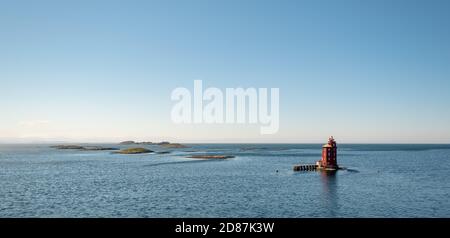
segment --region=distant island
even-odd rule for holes
[[[177,143],[169,143],[167,144],[159,144],[159,146],[166,148],[188,148],[187,146]]]
[[[142,142],[128,141],[124,141],[119,143],[121,145],[131,145],[136,144],[151,145],[155,143],[151,142]]]
[[[123,154],[139,154],[148,153],[167,154],[171,151],[158,151],[156,152],[152,150],[145,148],[139,147],[127,148],[123,149],[110,147],[94,146],[70,145],[55,145],[49,147],[61,150],[71,150],[94,151],[118,151],[114,153]],[[182,148],[187,148],[187,146],[177,143],[172,143],[164,141],[158,143],[148,142],[139,142],[128,140],[130,141],[124,141],[119,143],[119,145],[156,145],[167,149]]]
[[[54,146],[49,146],[52,148],[63,150],[79,150],[94,151],[113,150],[120,150],[117,148],[106,147],[96,146],[88,146],[70,145],[56,145]]]
[[[121,154],[139,154],[150,153],[154,152],[154,151],[144,148],[127,148],[129,149],[124,149],[114,153]]]
[[[172,143],[167,141],[157,142],[159,143],[147,142],[138,142],[130,140],[129,141],[125,141],[118,143],[121,145],[157,145],[166,148],[188,148],[187,146],[177,143]]]
[[[111,153],[120,154],[144,154],[148,153],[163,154],[167,154],[172,151],[156,151],[141,147],[123,148],[124,149],[110,147],[94,146],[69,145],[55,145],[49,147],[61,150],[70,150],[93,151],[116,151]],[[165,141],[157,143],[149,142],[124,141],[123,141],[118,144],[123,145],[156,145],[167,149],[180,148],[189,148],[183,144],[177,143],[173,143]],[[185,158],[200,159],[223,160],[233,158],[236,156],[228,155],[206,154],[208,155],[190,155]]]

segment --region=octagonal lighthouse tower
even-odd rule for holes
[[[328,143],[322,146],[322,158],[321,160],[316,162],[318,169],[331,170],[335,170],[339,169],[339,168],[337,164],[337,149],[336,142],[333,137],[334,136],[331,136],[328,141]]]

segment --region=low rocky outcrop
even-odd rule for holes
[[[154,152],[154,151],[144,148],[129,148],[121,150],[117,152],[114,153],[123,154],[141,154],[150,153]]]
[[[157,145],[162,145],[160,146],[164,145],[172,144],[171,143],[166,141],[162,141],[162,142],[157,143]]]
[[[49,146],[52,148],[59,149],[67,149],[80,150],[85,148],[83,146],[75,145],[57,145],[53,146]]]
[[[153,142],[149,142],[145,141],[141,142],[131,141],[125,141],[118,143],[121,145],[128,145],[139,144],[146,145],[150,145],[154,144]]]
[[[120,150],[117,148],[106,147],[96,146],[89,146],[71,145],[56,145],[54,146],[49,146],[52,148],[63,150],[78,150],[93,151],[112,150]]]
[[[187,146],[177,143],[165,143],[163,144],[158,144],[162,147],[167,148],[188,148]]]
[[[130,141],[125,141],[118,143],[121,145],[157,145],[166,148],[187,148],[187,146],[177,143],[172,143],[167,141],[157,142],[159,143],[148,142],[146,141],[140,142],[129,140]]]
[[[136,144],[150,145],[153,145],[155,143],[151,142],[137,142]]]
[[[226,155],[192,155],[187,157],[187,158],[200,159],[228,159],[233,158],[236,156]]]
[[[94,146],[85,146],[83,149],[83,150],[94,151],[112,150],[119,150],[119,148],[108,147]]]
[[[119,143],[121,145],[129,145],[137,143],[134,141],[124,141]]]

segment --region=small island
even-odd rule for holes
[[[54,146],[49,146],[52,148],[59,149],[63,150],[64,149],[81,150],[85,148],[83,146],[75,145],[56,145]]]
[[[151,145],[155,143],[151,142],[144,141],[144,142],[128,141],[124,141],[119,143],[121,145],[131,145],[136,144]]]
[[[235,158],[235,156],[227,155],[192,155],[187,157],[187,158],[200,159],[226,159]]]
[[[154,151],[144,148],[129,148],[121,150],[117,152],[114,153],[123,154],[141,154],[150,153],[154,152]]]
[[[119,148],[106,147],[96,146],[86,146],[81,150],[95,151],[110,150],[119,150]]]
[[[160,146],[166,148],[188,148],[188,147],[179,143],[173,143],[166,141],[159,142],[157,143],[149,142],[143,141],[145,142],[139,142],[131,140],[127,141],[124,141],[119,143],[119,145],[155,145]]]
[[[96,146],[88,146],[70,145],[54,145],[56,146],[51,146],[49,147],[54,148],[62,150],[77,150],[94,151],[113,150],[120,150],[117,148],[106,147]]]
[[[145,142],[138,142],[137,144],[149,145],[153,145],[155,143],[151,142],[147,142],[143,141]]]
[[[156,144],[159,145],[167,145],[171,143],[167,141],[163,141]]]
[[[124,141],[119,143],[121,145],[129,145],[137,143],[134,141]]]
[[[187,146],[177,143],[162,143],[164,144],[159,144],[159,146],[166,148],[188,148]]]

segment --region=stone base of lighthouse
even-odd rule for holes
[[[317,161],[316,164],[316,169],[319,170],[327,170],[334,171],[342,168],[338,167],[340,166],[334,165],[329,165],[323,166],[321,162],[322,161]]]

